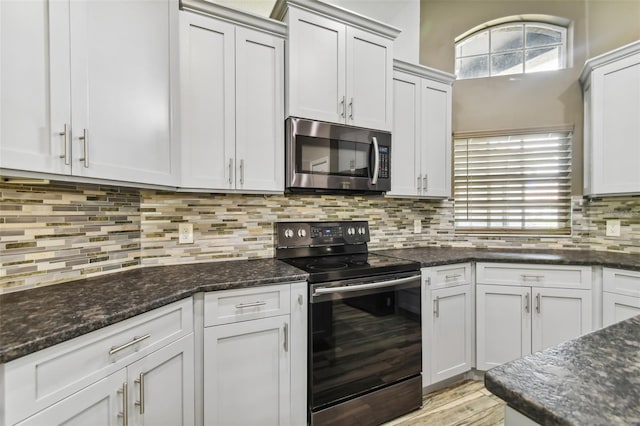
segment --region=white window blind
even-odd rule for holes
[[[455,222],[456,230],[460,232],[562,234],[569,234],[571,230],[571,141],[572,133],[568,131],[551,131],[524,134],[480,137],[454,137],[454,178]]]

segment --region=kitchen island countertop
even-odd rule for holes
[[[502,399],[511,407],[539,424],[568,425],[623,425],[640,424],[640,315],[542,351],[491,369],[485,375],[485,385],[487,389]]]

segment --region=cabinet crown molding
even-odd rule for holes
[[[180,0],[180,9],[182,10],[194,12],[227,20],[256,29],[271,33],[278,36],[285,37],[287,30],[287,25],[278,20],[266,18],[246,11],[236,9],[219,4],[213,3],[207,0]]]
[[[455,75],[444,71],[418,64],[402,61],[403,60],[394,59],[393,66],[394,71],[398,71],[407,73],[426,78],[450,85],[455,81],[456,77]]]
[[[584,67],[580,75],[579,80],[583,86],[589,82],[591,72],[595,69],[609,63],[640,52],[640,40],[628,44],[589,59],[585,62]]]
[[[273,19],[284,20],[288,7],[293,6],[324,15],[336,20],[376,33],[392,40],[396,39],[402,30],[387,24],[343,8],[317,0],[277,0],[270,16]]]

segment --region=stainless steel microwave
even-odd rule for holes
[[[287,118],[286,123],[286,187],[287,191],[342,192],[350,191],[380,193],[390,190],[391,171],[390,166],[391,144],[391,133],[297,118]]]

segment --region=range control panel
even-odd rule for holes
[[[277,248],[306,247],[311,247],[331,245],[339,245],[362,244],[370,241],[368,221],[342,221],[338,222],[276,222]]]

